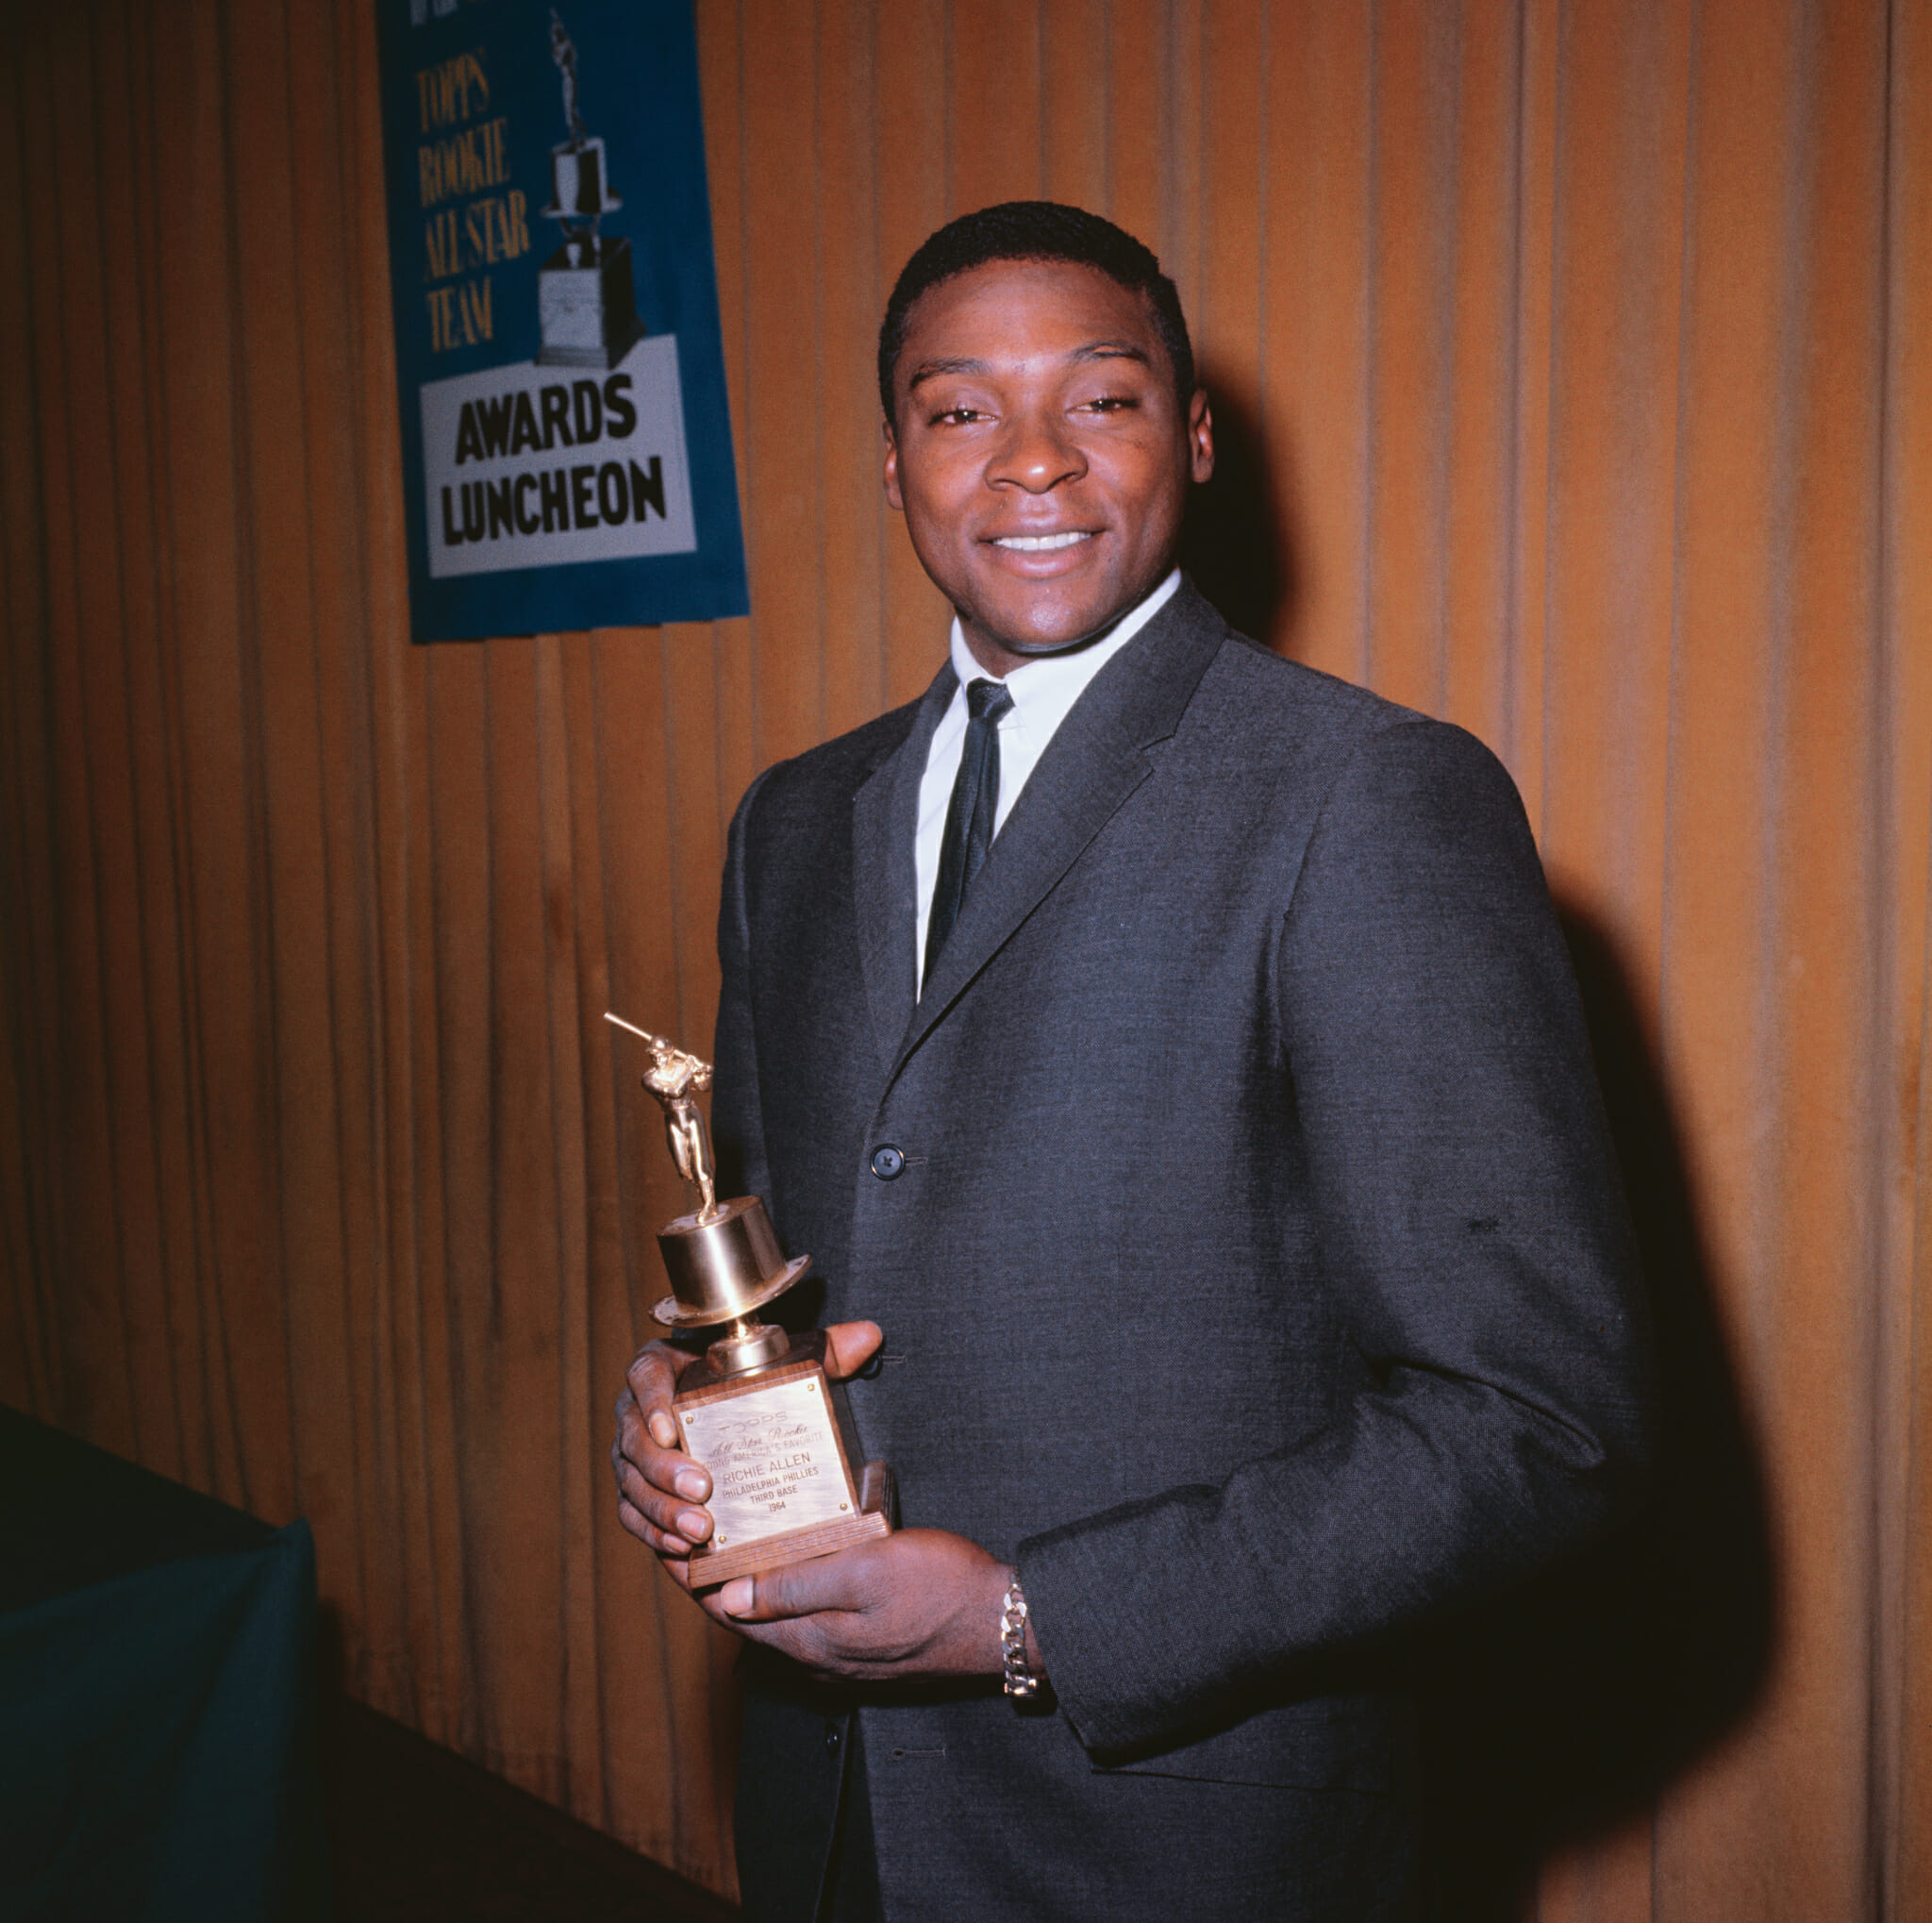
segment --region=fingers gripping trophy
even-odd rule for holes
[[[891,1532],[891,1480],[884,1463],[868,1463],[857,1482],[851,1470],[856,1452],[842,1388],[825,1375],[825,1334],[816,1329],[796,1336],[756,1316],[808,1272],[810,1256],[785,1259],[760,1197],[717,1200],[715,1157],[696,1098],[712,1085],[712,1066],[666,1041],[608,1013],[606,1019],[646,1043],[652,1058],[641,1083],[662,1107],[671,1153],[680,1175],[697,1193],[698,1208],[666,1224],[657,1237],[674,1292],[653,1310],[657,1321],[678,1332],[723,1326],[724,1332],[680,1371],[673,1406],[682,1446],[712,1475],[712,1537],[691,1549],[691,1582],[701,1588],[808,1559]]]

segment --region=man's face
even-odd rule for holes
[[[991,262],[930,288],[914,305],[894,378],[895,423],[887,427],[884,486],[926,572],[955,608],[970,648],[989,672],[1003,676],[1030,657],[1072,647],[1102,632],[1156,586],[1173,563],[1189,480],[1206,480],[1212,469],[1212,427],[1203,392],[1183,411],[1148,302],[1095,268],[1070,262]]]

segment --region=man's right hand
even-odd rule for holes
[[[678,1432],[671,1406],[677,1373],[690,1360],[689,1353],[658,1340],[640,1350],[626,1371],[626,1384],[615,1405],[616,1435],[610,1455],[619,1491],[619,1518],[624,1527],[658,1553],[675,1580],[689,1588],[688,1559],[691,1547],[708,1537],[713,1523],[703,1506],[712,1489],[708,1473],[677,1446]],[[870,1321],[833,1325],[827,1329],[826,1373],[834,1380],[851,1377],[870,1360],[883,1340],[880,1329]]]

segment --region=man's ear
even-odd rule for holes
[[[1190,460],[1190,477],[1192,482],[1203,483],[1212,477],[1215,460],[1212,418],[1208,396],[1205,388],[1197,388],[1192,394],[1189,409],[1188,434]]]
[[[903,501],[899,485],[896,438],[892,423],[887,419],[882,424],[885,450],[883,471],[883,483],[886,499],[892,510],[903,512]]]

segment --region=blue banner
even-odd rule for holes
[[[437,641],[739,616],[749,607],[724,372],[691,0],[379,0],[389,222],[414,640]]]

